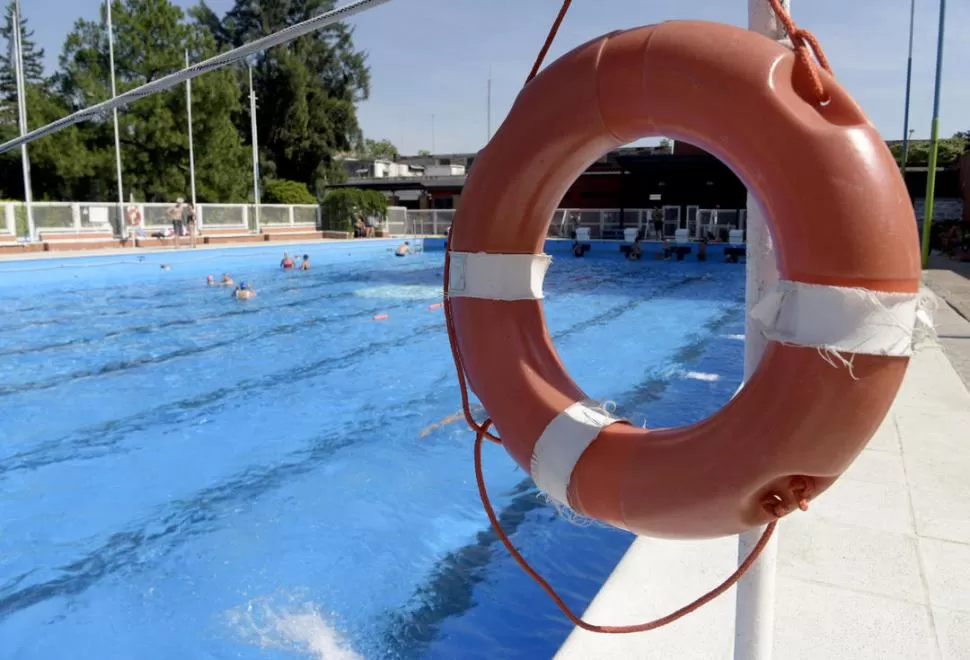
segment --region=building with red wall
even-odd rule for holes
[[[664,218],[669,230],[674,227],[693,228],[699,217],[701,224],[709,224],[712,213],[716,210],[717,224],[723,228],[744,226],[747,191],[743,184],[728,167],[706,152],[688,143],[676,142],[672,148],[626,148],[613,151],[595,162],[570,186],[559,206],[569,210],[607,209],[619,212],[621,226],[629,223],[634,216],[626,211],[650,209]],[[456,176],[420,176],[350,180],[342,186],[381,190],[387,195],[391,203],[411,209],[458,209],[466,175]],[[960,163],[938,170],[935,215],[938,220],[970,219],[970,155],[965,154]],[[907,170],[906,181],[918,217],[922,217],[922,201],[925,196],[927,168],[912,167]],[[473,168],[473,155],[464,161]]]

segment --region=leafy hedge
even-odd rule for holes
[[[317,204],[317,199],[309,190],[306,183],[283,179],[274,179],[266,182],[261,198],[262,202],[270,204]]]
[[[955,162],[970,145],[970,141],[960,137],[939,140],[938,166],[943,167]],[[910,144],[907,166],[917,167],[928,165],[932,143],[928,140],[912,140]],[[902,162],[902,144],[894,144],[890,149],[900,166]]]
[[[323,211],[325,227],[331,230],[353,232],[354,223],[358,215],[366,217],[377,217],[383,220],[386,215],[388,204],[387,198],[380,192],[372,190],[364,190],[353,188],[339,188],[328,191],[323,202]]]

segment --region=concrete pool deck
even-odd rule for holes
[[[805,512],[790,516],[780,523],[774,654],[780,660],[836,659],[965,660],[970,657],[970,400],[970,322],[957,311],[970,317],[970,265],[934,259],[923,279],[942,299],[935,315],[939,340],[923,347],[914,358],[893,409],[871,442],[843,478]],[[616,625],[637,623],[668,614],[714,587],[736,568],[737,539],[731,538],[698,542],[672,542],[638,537],[584,615],[589,622]],[[732,658],[735,605],[734,588],[710,604],[661,630],[631,635],[600,635],[574,630],[556,657],[561,660],[632,659],[722,660]]]
[[[163,245],[148,247],[95,248],[84,250],[79,250],[44,252],[21,252],[0,254],[0,262],[68,259],[98,257],[141,256],[165,254],[189,254],[200,252],[242,249],[264,249],[279,248],[284,250],[288,247],[298,245],[332,245],[341,243],[352,244],[361,244],[382,241],[394,241],[396,237],[366,239],[336,239],[324,238],[308,240],[295,240],[291,241],[277,240],[270,242],[250,242],[211,244],[199,244],[194,249],[185,244],[178,248]]]

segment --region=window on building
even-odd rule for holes
[[[440,210],[446,210],[453,209],[454,206],[453,201],[453,197],[449,196],[445,197],[434,198],[433,201],[434,208]]]

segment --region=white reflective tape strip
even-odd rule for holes
[[[543,298],[543,280],[551,262],[551,256],[543,254],[498,254],[450,252],[449,296],[495,300],[537,300]]]
[[[753,319],[760,324],[764,336],[769,340],[790,345],[812,347],[846,353],[894,356],[911,356],[920,329],[927,324],[928,318],[924,310],[927,298],[921,293],[891,293],[861,289],[782,281],[775,292],[767,294],[750,312]]]
[[[620,420],[604,410],[598,401],[581,401],[571,405],[550,422],[535,445],[531,462],[531,475],[537,486],[556,502],[569,506],[567,491],[572,472],[583,453],[598,436],[604,428]]]

